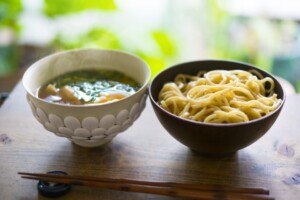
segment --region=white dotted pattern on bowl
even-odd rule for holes
[[[111,114],[106,115],[99,119],[95,117],[87,117],[82,120],[80,120],[73,116],[68,116],[63,119],[56,115],[52,113],[47,113],[40,108],[35,106],[30,100],[31,99],[27,98],[28,101],[34,116],[49,131],[54,133],[58,136],[68,138],[74,142],[87,143],[80,146],[93,146],[93,143],[97,142],[98,146],[103,144],[113,139],[116,135],[130,127],[133,123],[139,116],[142,110],[144,109],[147,96],[146,93],[142,98],[140,102],[135,103],[130,110],[123,109],[115,116]]]

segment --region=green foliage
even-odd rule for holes
[[[116,5],[114,1],[115,0],[44,0],[45,2],[44,12],[47,16],[52,17],[60,16],[61,15],[77,13],[82,11],[94,9],[99,10],[106,10],[110,11],[112,10],[116,10]]]
[[[178,55],[176,44],[171,38],[169,34],[162,30],[150,30],[147,36],[147,39],[139,43],[133,42],[132,40],[119,36],[117,31],[112,31],[104,27],[94,27],[89,31],[72,38],[59,34],[52,43],[56,48],[63,49],[72,49],[93,47],[98,48],[117,49],[131,52],[141,57],[150,65],[153,76],[170,64],[168,62]],[[86,10],[98,9],[99,10],[117,10],[114,0],[87,0],[89,1],[81,0],[45,0],[44,13],[50,17],[62,16],[67,14],[76,13]]]
[[[17,68],[19,60],[19,56],[17,47],[14,45],[11,45],[7,46],[0,46],[0,77],[9,74],[13,73]]]
[[[119,49],[121,48],[119,40],[116,34],[106,29],[102,28],[96,28],[91,30],[86,33],[82,34],[75,38],[71,40],[66,37],[67,36],[58,35],[53,42],[54,46],[59,48],[66,49],[71,49],[82,48],[93,47],[106,48],[115,49]]]
[[[176,52],[176,47],[174,41],[172,41],[169,35],[165,32],[161,30],[157,30],[159,31],[154,31],[152,34],[152,36],[154,40],[157,44],[158,45],[161,52],[161,54],[168,56],[172,56],[176,55],[177,51]]]
[[[17,20],[18,17],[23,8],[22,5],[21,0],[4,0],[0,1],[0,29],[4,27],[9,27],[15,30],[19,29],[18,23]]]
[[[127,51],[135,54],[139,56],[147,62],[151,68],[152,76],[153,76],[170,64],[170,60],[174,59],[178,54],[176,44],[172,39],[166,32],[162,30],[158,30],[150,31],[147,39],[137,45],[133,42],[125,38],[121,40],[117,33],[109,30],[105,28],[93,28],[93,29],[70,40],[67,36],[58,35],[54,41],[53,40],[53,45],[61,49],[72,49],[93,47],[94,48],[98,48],[115,49]]]
[[[227,11],[223,9],[222,4],[217,0],[212,0],[207,2],[207,6],[209,15],[207,22],[209,31],[205,34],[208,38],[209,50],[212,57],[220,59],[224,59],[237,60],[253,64],[268,71],[271,71],[272,55],[275,44],[269,41],[273,39],[270,34],[273,30],[271,25],[262,19],[257,19],[253,18],[249,19],[245,19],[241,17],[236,17],[231,15]],[[272,48],[270,44],[273,44]]]
[[[20,27],[18,21],[19,14],[20,14],[23,8],[22,5],[21,0],[4,0],[0,1],[0,33],[2,30],[10,32],[11,30],[12,37],[17,36],[20,30]],[[0,77],[14,72],[16,69],[18,65],[19,57],[18,50],[15,44],[15,41],[8,41],[9,43],[0,46]]]
[[[300,81],[296,83],[296,92],[299,93],[300,93]]]
[[[147,54],[143,52],[134,52],[139,56],[150,66],[151,72],[151,76],[153,77],[162,70],[168,66],[168,62],[164,59],[164,57],[152,55],[151,54]]]
[[[148,42],[152,42],[156,44],[156,48],[150,51],[144,52],[135,52],[144,59],[149,65],[151,67],[152,77],[165,68],[170,65],[171,61],[173,61],[178,55],[178,49],[176,45],[176,43],[166,31],[162,30],[154,30],[151,34],[153,41],[149,40]]]

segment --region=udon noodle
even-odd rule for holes
[[[271,77],[264,77],[256,70],[249,71],[239,70],[214,70],[206,72],[202,71],[195,75],[179,74],[175,77],[174,82],[165,83],[159,94],[159,104],[166,110],[180,117],[201,122],[214,123],[234,123],[245,122],[259,118],[268,114],[276,109],[282,102],[274,92],[275,83]]]

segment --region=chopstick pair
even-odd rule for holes
[[[60,183],[98,188],[105,189],[122,191],[140,193],[144,193],[168,196],[174,197],[191,199],[200,200],[231,200],[274,200],[274,198],[269,195],[269,190],[262,188],[240,188],[236,187],[219,185],[189,184],[180,183],[172,182],[155,182],[143,181],[124,179],[116,179],[95,177],[81,176],[76,176],[57,174],[47,174],[35,173],[19,172],[22,178],[36,180],[41,180],[49,182]]]

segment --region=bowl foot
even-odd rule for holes
[[[77,145],[82,147],[86,147],[90,148],[99,147],[106,144],[107,143],[111,141],[111,139],[109,140],[71,140],[73,143]]]
[[[191,151],[195,154],[205,157],[217,158],[222,157],[229,157],[233,156],[238,152],[236,151],[231,152],[219,153],[215,152],[213,153],[205,152],[193,149],[190,148]]]

